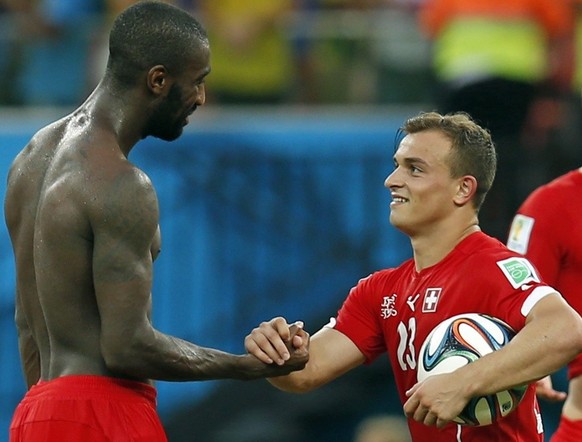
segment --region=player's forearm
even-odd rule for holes
[[[270,383],[282,391],[297,393],[305,393],[316,389],[336,379],[364,362],[364,356],[352,341],[344,334],[328,327],[324,327],[310,338],[309,349],[309,360],[303,369],[293,372],[288,375],[269,379]]]
[[[508,388],[533,382],[563,367],[578,354],[582,351],[582,322],[578,314],[568,307],[562,308],[556,304],[556,300],[547,300],[552,304],[548,304],[545,313],[533,318],[514,338],[506,347],[460,369],[458,374],[464,376],[471,389],[471,396],[483,395],[497,392]]]
[[[560,351],[561,346],[555,345],[544,345],[528,351],[514,351],[513,345],[486,356],[468,366],[459,369],[456,374],[465,379],[465,384],[469,388],[468,393],[469,397],[481,396],[491,394],[511,388],[532,383],[556,371],[563,366],[577,354],[566,349]]]
[[[310,359],[302,370],[295,371],[287,375],[268,378],[269,383],[280,390],[291,393],[306,393],[312,391],[329,382],[338,376],[322,377],[322,373],[326,372],[325,370],[317,366],[317,364],[310,356]]]
[[[284,376],[272,377],[267,379],[269,383],[278,389],[285,392],[292,393],[303,393],[311,391],[315,387],[310,387],[306,382],[301,381],[301,372],[297,372]]]
[[[142,336],[133,340],[130,344],[112,351],[106,359],[108,366],[112,371],[139,378],[173,381],[196,381],[220,379],[231,379],[248,380],[289,373],[292,368],[264,364],[253,356],[249,355],[235,355],[211,348],[202,347],[180,339],[153,330],[150,338],[146,339]]]

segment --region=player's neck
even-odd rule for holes
[[[113,93],[111,89],[104,84],[100,84],[80,107],[77,111],[84,112],[94,120],[96,126],[112,134],[117,140],[119,146],[126,157],[133,146],[142,138],[141,133],[141,129],[143,125],[143,117],[140,116],[145,112],[136,112],[136,108],[131,97]]]
[[[464,239],[471,234],[481,230],[476,221],[463,226],[462,228],[454,229],[436,229],[425,234],[411,236],[411,241],[416,270],[420,272],[422,270],[435,265],[441,261]]]

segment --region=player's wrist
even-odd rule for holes
[[[486,395],[490,393],[488,390],[489,384],[485,381],[485,377],[478,367],[476,361],[455,371],[455,377],[456,381],[461,387],[461,395],[468,400],[474,397]]]

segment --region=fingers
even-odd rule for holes
[[[562,391],[555,390],[553,387],[552,381],[550,376],[546,376],[548,377],[543,378],[536,382],[536,395],[541,398],[547,401],[554,402],[564,401],[567,397],[567,393]]]
[[[290,335],[291,337],[289,341],[290,347],[291,350],[295,349],[295,350],[299,349],[303,347],[307,348],[309,342],[310,334],[303,329],[303,323],[299,321],[290,326]]]
[[[538,388],[536,391],[536,395],[540,398],[552,402],[557,402],[564,401],[567,397],[567,393],[565,392],[555,390],[552,388],[547,389],[545,388]]]
[[[298,348],[302,346],[305,333],[302,329],[303,323],[298,321],[290,326],[284,318],[275,318],[268,322],[263,322],[248,335],[245,339],[245,347],[248,353],[253,355],[263,362],[268,364],[275,363],[278,365],[282,365],[291,357],[287,343],[291,344],[293,348]]]
[[[271,328],[275,332],[276,336],[284,341],[289,341],[291,338],[291,327],[293,327],[293,333],[296,333],[296,323],[289,325],[285,319],[281,317],[279,317],[271,320],[271,321],[262,323],[261,326],[264,325],[269,328]]]
[[[429,426],[433,426],[437,424],[438,416],[427,408],[423,406],[420,403],[414,402],[418,404],[412,411],[412,409],[407,413],[407,416],[418,422],[422,423]]]
[[[428,426],[435,426],[440,429],[446,426],[449,422],[449,420],[442,419],[437,416],[437,414],[427,410],[426,414],[425,414],[423,419],[418,421]]]
[[[429,426],[435,426],[437,422],[438,419],[436,415],[429,411],[428,411],[425,416],[422,422],[426,425]]]
[[[439,429],[441,429],[445,427],[450,421],[445,419],[437,418],[436,423],[436,427]]]
[[[403,407],[403,410],[406,416],[413,419],[416,411],[419,408],[420,404],[418,400],[413,397],[408,399],[405,403]],[[406,393],[408,396],[408,391]]]
[[[435,426],[440,429],[446,426],[451,421],[434,407],[427,404],[423,404],[417,391],[422,387],[422,383],[417,383],[405,393],[408,398],[403,407],[403,411],[407,417],[428,426]]]
[[[289,330],[287,326],[284,330],[276,323],[270,322],[268,323],[261,323],[259,327],[254,329],[251,333],[245,340],[245,346],[248,353],[252,354],[260,360],[269,364],[274,363],[281,365],[290,357],[288,349],[283,340],[289,338]]]
[[[284,340],[290,341],[300,330],[304,329],[303,328],[303,322],[301,321],[296,321],[296,322],[292,324],[288,327],[289,333],[289,338]]]
[[[291,342],[292,348],[297,349],[308,346],[310,336],[309,333],[305,332],[304,330],[300,330],[294,337],[293,335]]]
[[[405,392],[405,395],[410,398],[413,394],[417,391],[421,384],[420,383],[416,383],[415,385]]]
[[[450,420],[439,418],[438,414],[432,411],[428,408],[423,406],[419,401],[414,398],[407,400],[404,406],[404,411],[406,416],[416,421],[428,426],[435,426],[439,428],[443,428]]]

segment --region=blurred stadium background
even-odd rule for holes
[[[420,1],[270,1],[272,30],[289,57],[278,68],[257,55],[258,70],[253,70],[250,57],[222,65],[219,51],[207,84],[208,104],[197,111],[183,137],[171,144],[147,138],[130,155],[152,179],[160,197],[163,252],[155,265],[154,322],[159,329],[203,345],[241,354],[244,336],[261,321],[277,315],[304,320],[309,331],[316,331],[334,315],[353,284],[374,270],[397,264],[411,255],[407,240],[388,224],[388,194],[382,183],[392,167],[391,156],[396,130],[405,117],[433,108],[429,42],[419,33],[415,13]],[[316,392],[301,396],[280,393],[264,381],[242,382],[158,383],[160,411],[171,441],[252,442],[352,442],[357,423],[371,414],[402,414],[386,359],[364,366]],[[86,0],[82,1],[0,0],[0,70],[6,83],[0,91],[0,163],[5,177],[11,160],[37,129],[75,108],[95,85],[103,71],[105,39],[112,16],[132,1]],[[0,439],[5,441],[12,412],[25,390],[19,364],[14,323],[14,266],[6,229],[0,229]],[[213,32],[213,18],[220,17],[210,0],[174,2],[199,14]],[[543,404],[547,430],[555,427],[560,405]],[[261,11],[262,0],[236,1],[230,6],[241,17],[237,4]],[[565,376],[560,372],[554,383],[565,389]],[[549,164],[547,172],[535,175],[540,182],[553,172]],[[561,166],[576,168],[573,161]]]

